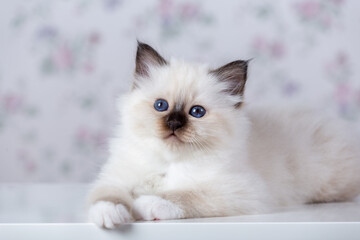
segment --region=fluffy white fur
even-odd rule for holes
[[[91,205],[89,212],[90,219],[98,225],[110,228],[122,223],[140,219],[147,220],[223,216],[260,213],[272,211],[278,207],[318,202],[341,201],[352,200],[360,191],[360,154],[358,146],[337,120],[331,120],[308,110],[278,107],[274,105],[262,106],[252,106],[245,103],[236,109],[233,105],[243,100],[241,95],[233,95],[223,91],[228,87],[227,83],[211,75],[207,66],[173,60],[165,66],[148,66],[148,75],[136,76],[137,86],[119,101],[120,119],[116,137],[111,141],[110,157],[104,166],[88,197]],[[185,114],[195,105],[201,105],[207,110],[203,118],[195,118],[189,115],[187,127],[177,139],[168,139],[161,124],[162,118],[178,103],[183,104]],[[166,99],[169,104],[169,111],[159,112],[154,109],[154,101],[159,98]]]

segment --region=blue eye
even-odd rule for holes
[[[189,114],[194,117],[196,118],[200,118],[204,116],[206,112],[206,110],[201,106],[193,106],[190,110]]]
[[[158,111],[163,112],[161,111],[166,111],[168,108],[168,104],[166,100],[162,99],[157,99],[159,100],[156,100],[154,104],[154,108]]]

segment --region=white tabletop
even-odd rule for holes
[[[0,184],[0,239],[102,239],[106,240],[119,239],[223,239],[329,239],[360,239],[360,201],[311,205],[282,209],[270,214],[258,215],[249,215],[220,218],[189,219],[179,220],[148,222],[139,222],[125,225],[116,230],[103,230],[90,223],[86,223],[84,201],[88,187],[86,184]]]

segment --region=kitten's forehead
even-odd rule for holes
[[[193,100],[205,91],[209,91],[210,89],[212,79],[209,77],[208,70],[208,66],[200,64],[187,63],[183,61],[175,60],[171,60],[169,65],[161,69],[155,73],[154,78],[157,89],[171,99],[175,103],[177,108],[180,108],[188,102]]]

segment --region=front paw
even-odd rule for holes
[[[133,204],[135,214],[137,214],[139,219],[148,220],[156,220],[175,219],[184,218],[184,211],[177,206],[173,203],[162,198],[157,196],[148,195],[144,195],[135,200],[134,205]]]
[[[89,212],[89,220],[92,222],[96,223],[98,226],[108,228],[113,228],[117,225],[129,222],[133,221],[132,220],[132,218],[125,206],[121,204],[114,204],[113,202],[105,201],[98,201],[90,207]]]

